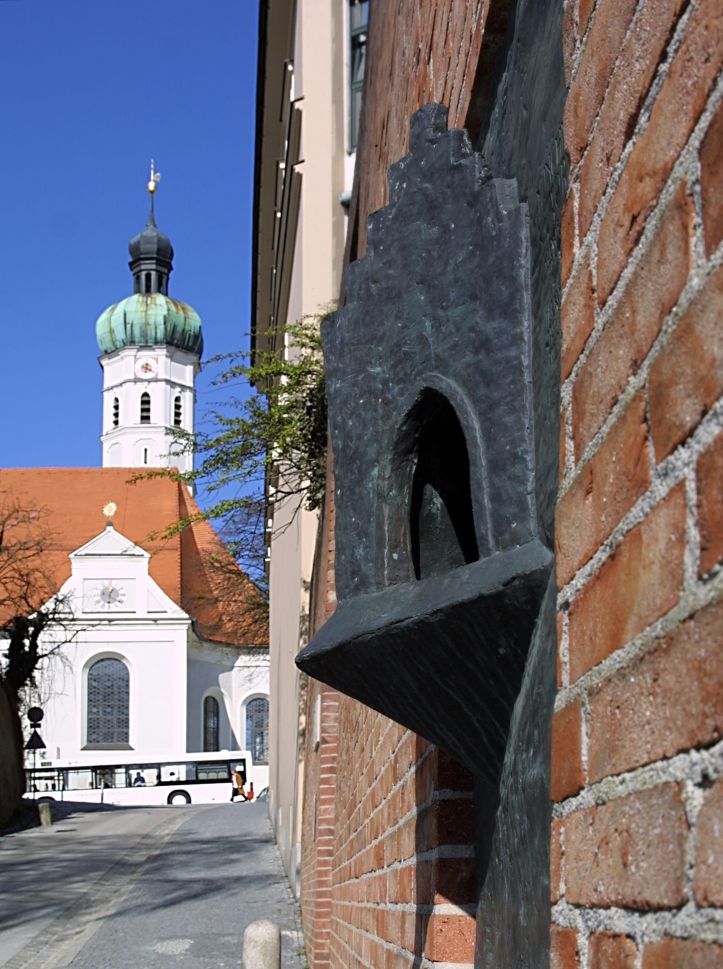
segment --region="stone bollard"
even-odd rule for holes
[[[279,926],[271,920],[261,919],[249,924],[244,931],[243,942],[243,954],[242,969],[280,969],[281,961],[281,935]]]
[[[52,825],[52,817],[51,804],[47,802],[38,803],[38,812],[41,826],[48,827]]]

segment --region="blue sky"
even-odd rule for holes
[[[0,329],[2,368],[0,375],[0,466],[100,466],[101,374],[93,329],[96,317],[108,305],[132,292],[126,243],[146,223],[148,163],[152,156],[162,177],[156,200],[157,225],[172,239],[176,255],[169,293],[195,307],[204,322],[205,358],[247,345],[250,322],[250,273],[257,22],[257,0],[0,0]],[[199,411],[212,396],[207,372],[198,379]]]

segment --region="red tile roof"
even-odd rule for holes
[[[268,643],[267,615],[260,594],[230,556],[209,524],[201,521],[179,534],[163,538],[163,533],[182,518],[194,515],[199,509],[183,484],[161,476],[132,482],[132,478],[148,469],[108,468],[31,468],[27,469],[0,469],[0,506],[15,502],[23,508],[40,512],[43,532],[43,567],[58,589],[72,572],[68,555],[102,531],[106,521],[102,509],[110,500],[118,506],[112,521],[116,530],[151,554],[149,573],[172,600],[191,616],[200,637],[224,643],[264,645]]]

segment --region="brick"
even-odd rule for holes
[[[719,969],[723,962],[723,946],[691,940],[667,938],[659,942],[647,944],[643,951],[642,969]]]
[[[596,932],[590,935],[588,946],[588,963],[589,969],[636,969],[637,948],[634,941],[629,937],[624,935],[605,932]]]
[[[550,899],[553,904],[557,902],[561,896],[562,847],[563,825],[563,821],[558,819],[553,819],[551,827],[550,850]]]
[[[474,954],[476,931],[476,920],[470,916],[432,915],[429,919],[426,932],[426,942],[424,955],[432,961],[440,961],[470,963],[474,960]]]
[[[723,391],[723,328],[720,323],[723,312],[723,266],[712,275],[688,309],[680,323],[652,365],[648,379],[651,425],[656,457],[659,462],[685,440]]]
[[[434,754],[437,759],[437,778],[438,788],[446,788],[452,790],[470,792],[474,787],[474,780],[471,772],[449,754],[438,748],[434,748]],[[415,738],[418,744],[427,744],[420,738]]]
[[[590,18],[593,9],[595,5],[595,0],[579,0],[579,9],[578,16],[580,37],[584,37]]]
[[[697,818],[696,839],[696,859],[693,888],[696,901],[700,906],[723,906],[723,779],[719,779],[708,793]]]
[[[626,39],[611,79],[589,148],[584,160],[580,175],[580,194],[579,215],[581,240],[587,234],[594,215],[612,174],[635,127],[643,102],[674,28],[685,0],[648,0],[642,6]]]
[[[460,905],[476,904],[476,894],[477,866],[474,858],[461,858],[449,859],[439,858],[436,863],[436,893],[433,904],[441,904],[450,903]]]
[[[647,355],[664,321],[675,304],[687,280],[690,266],[690,243],[694,214],[693,203],[687,192],[687,184],[682,183],[662,215],[651,243],[639,262],[617,306],[578,374],[573,390],[572,426],[576,457],[580,456],[609,414],[631,376],[635,374]]]
[[[703,139],[700,152],[701,180],[701,190],[703,206],[704,235],[706,251],[710,256],[720,243],[723,236],[723,194],[720,190],[720,166],[723,155],[723,102],[718,108]]]
[[[589,255],[577,271],[562,302],[560,313],[560,319],[562,335],[561,358],[561,380],[565,381],[582,351],[594,325],[594,300]]]
[[[721,68],[723,49],[720,39],[723,28],[723,8],[717,0],[702,0],[690,19],[684,40],[674,59],[653,107],[647,127],[638,139],[628,159],[619,182],[601,223],[598,246],[599,251],[597,272],[598,298],[603,303],[612,291],[627,261],[629,254],[637,243],[674,164],[704,109],[711,88]]]
[[[580,965],[578,944],[576,930],[559,926],[552,924],[551,929],[550,969],[579,969]]]
[[[720,433],[708,448],[699,458],[697,464],[697,500],[698,522],[700,537],[700,552],[699,573],[702,577],[723,559],[723,433]]]
[[[603,907],[619,906],[640,910],[653,910],[679,907],[685,900],[685,880],[687,823],[677,784],[666,784],[616,799],[606,804],[572,813],[565,819],[566,900],[572,904]]]
[[[649,486],[650,480],[644,394],[639,392],[613,425],[599,450],[577,473],[575,480],[559,501],[556,516],[557,571],[559,584],[564,586],[610,534],[622,518]]]
[[[600,3],[594,16],[585,44],[577,73],[569,91],[564,114],[564,136],[572,168],[576,166],[586,146],[595,118],[602,103],[606,88],[636,6],[635,0],[616,0],[615,3]]]
[[[576,700],[554,714],[552,725],[551,762],[551,796],[554,801],[559,801],[574,795],[584,786],[585,780],[582,759],[582,714],[580,701]]]
[[[569,633],[570,681],[573,682],[639,633],[676,604],[682,583],[685,536],[686,508],[684,484],[676,486],[664,500],[654,508],[646,519],[632,530],[575,599],[570,609]]]
[[[588,769],[591,782],[697,747],[708,746],[723,737],[723,652],[719,646],[723,641],[723,600],[702,610],[668,634],[655,649],[617,672],[597,688],[590,692],[588,730]]]
[[[450,798],[438,802],[436,817],[437,817],[437,844],[465,844],[470,843],[474,831],[473,810],[473,803],[471,798]]]

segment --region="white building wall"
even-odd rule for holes
[[[63,645],[59,653],[50,658],[42,675],[41,692],[45,714],[42,729],[48,757],[76,760],[81,763],[98,763],[99,749],[87,749],[87,671],[94,661],[112,656],[124,662],[129,671],[129,747],[129,759],[172,756],[185,749],[186,733],[186,643],[188,622],[162,626],[145,626],[115,621],[102,628],[79,632],[75,641]]]
[[[258,695],[269,699],[269,658],[267,650],[256,647],[239,652],[235,649],[197,641],[189,647],[188,664],[188,697],[187,740],[188,750],[203,750],[203,700],[208,695],[213,695],[219,701],[220,713],[220,731],[219,744],[221,749],[246,750],[246,728],[245,709],[248,701]]]
[[[102,463],[104,467],[177,467],[184,472],[192,470],[193,457],[191,452],[183,451],[169,429],[174,426],[174,403],[177,396],[181,398],[181,429],[192,434],[194,429],[194,381],[199,369],[199,360],[196,355],[174,347],[161,345],[153,347],[127,347],[99,357],[103,372]],[[141,395],[145,392],[151,397],[151,423],[140,424]],[[115,428],[113,424],[115,399],[119,406],[119,424]]]
[[[345,187],[346,125],[344,114],[346,24],[344,3],[335,0],[325,3],[296,3],[293,93],[302,112],[300,162],[297,168],[302,176],[299,216],[289,295],[288,323],[327,311],[338,296],[347,218],[339,200]],[[271,713],[270,814],[285,870],[293,889],[298,895],[304,760],[300,757],[299,732],[303,727],[303,702],[295,656],[308,640],[310,584],[319,514],[299,506],[298,498],[274,503],[270,548],[269,584],[270,588]]]

